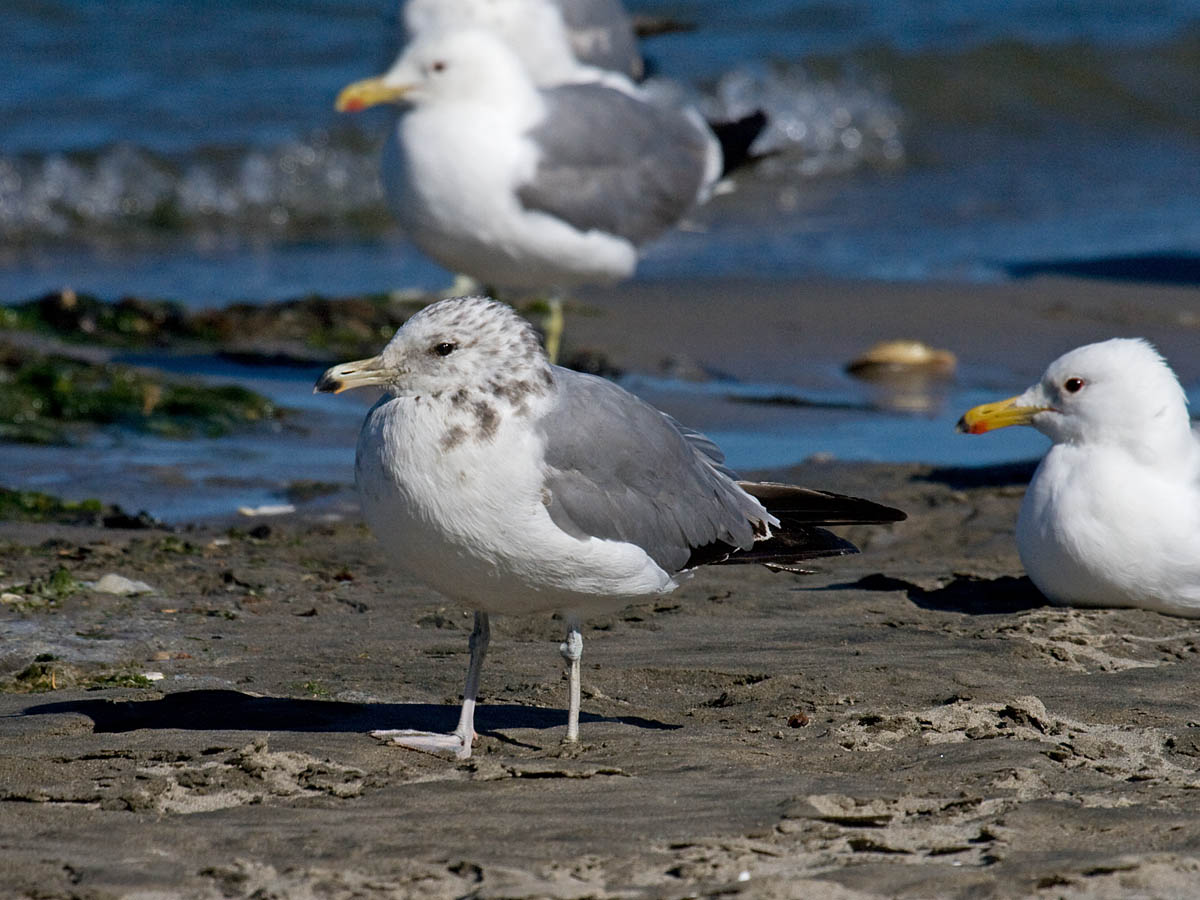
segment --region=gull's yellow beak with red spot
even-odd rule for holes
[[[385,103],[398,103],[403,101],[410,88],[406,85],[395,86],[385,83],[385,76],[377,76],[352,83],[341,90],[335,102],[335,109],[339,112],[357,112],[367,108]]]
[[[1015,425],[1029,425],[1037,414],[1046,411],[1049,407],[1020,405],[1023,395],[991,403],[979,405],[967,411],[960,419],[956,427],[959,432],[974,434],[981,434],[992,430]]]

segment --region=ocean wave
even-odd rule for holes
[[[0,156],[0,235],[11,249],[36,242],[101,243],[143,242],[188,236],[198,240],[226,239],[264,241],[377,235],[391,227],[378,177],[378,156],[383,134],[364,134],[350,127],[334,132],[321,130],[275,147],[207,150],[171,157],[125,142],[94,153]],[[746,70],[732,71],[702,103],[712,118],[735,118],[761,108],[771,121],[754,150],[769,157],[762,172],[809,178],[869,165],[897,164],[903,159],[898,110],[880,90],[862,84],[813,79],[797,70]]]
[[[761,109],[767,116],[767,126],[751,148],[753,153],[765,157],[758,174],[773,177],[789,176],[817,177],[848,172],[864,167],[895,168],[904,164],[905,150],[902,138],[903,113],[891,98],[884,79],[847,76],[825,79],[815,78],[803,64],[765,66],[748,64],[722,75],[712,96],[704,99],[702,107],[711,120],[737,119]]]
[[[336,140],[326,131],[268,149],[205,151],[173,159],[124,142],[91,155],[53,153],[43,156],[0,157],[0,234],[9,244],[48,240],[89,243],[160,238],[186,234],[216,236],[234,234],[283,239],[314,231],[333,232],[383,226],[386,221],[376,169],[377,148],[358,138]]]
[[[695,100],[710,119],[733,119],[762,108],[770,122],[753,149],[764,158],[739,179],[764,181],[780,191],[802,192],[819,178],[901,170],[913,176],[931,166],[955,165],[954,148],[990,146],[980,135],[1020,135],[1029,146],[1043,148],[1021,165],[1045,167],[1050,178],[1064,141],[1105,143],[1114,138],[1160,138],[1189,145],[1200,132],[1200,29],[1184,30],[1166,41],[1116,46],[999,39],[966,47],[902,51],[886,44],[823,57],[767,59],[724,69]],[[395,232],[378,180],[378,157],[386,119],[368,117],[315,128],[298,119],[289,126],[298,137],[280,142],[253,131],[241,142],[218,130],[221,147],[192,146],[169,152],[134,142],[112,144],[84,152],[45,151],[0,155],[0,235],[7,260],[29,248],[59,245],[117,247],[183,239],[199,245],[369,238]],[[1134,185],[1147,174],[1131,172],[1122,177]],[[992,164],[1002,169],[1010,162],[998,157]]]
[[[853,66],[886,78],[889,91],[913,121],[924,127],[948,127],[959,130],[993,127],[1039,132],[1067,123],[1088,127],[1200,134],[1200,27],[1198,23],[1163,41],[1103,46],[1081,38],[1048,44],[1006,37],[963,48],[903,52],[888,44],[859,50],[846,57],[811,58],[807,63],[818,76]]]

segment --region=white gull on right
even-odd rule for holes
[[[1029,484],[1019,515],[1015,534],[1020,558],[1032,582],[1054,603],[1079,606],[1138,607],[1181,616],[1200,617],[1200,447],[1188,413],[1186,396],[1172,370],[1151,344],[1141,339],[1114,339],[1074,349],[1051,363],[1039,383],[1015,398],[972,408],[961,418],[958,429],[976,434],[1015,424],[1031,425],[1054,441]]]

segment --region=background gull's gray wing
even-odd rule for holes
[[[530,182],[518,187],[517,195],[524,208],[549,213],[584,231],[598,229],[639,244],[674,226],[696,201],[704,182],[710,140],[688,116],[678,110],[649,103],[598,83],[561,85],[541,91],[546,104],[546,119],[528,133],[540,151],[538,167]]]
[[[574,54],[579,61],[585,64],[621,72],[635,80],[640,80],[643,74],[643,62],[637,43],[633,22],[619,0],[556,0],[567,29]]]
[[[554,367],[559,403],[539,424],[545,441],[545,485],[550,516],[561,529],[580,538],[589,536],[632,542],[646,551],[664,570],[674,574],[687,566],[694,548],[718,543],[748,550],[771,522],[761,506],[724,473],[720,451],[702,436],[680,430],[662,413],[606,380]]]

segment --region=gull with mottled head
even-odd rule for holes
[[[376,732],[377,737],[414,749],[470,756],[481,667],[489,641],[489,614],[561,611],[567,620],[567,637],[560,650],[569,663],[568,741],[578,739],[582,618],[673,591],[687,574],[704,563],[757,562],[787,570],[810,558],[856,552],[852,544],[817,526],[900,521],[904,513],[872,502],[788,485],[736,481],[715,444],[610,382],[549,364],[532,327],[506,306],[486,298],[455,298],[437,302],[411,317],[376,358],[333,366],[318,380],[316,391],[333,392],[366,385],[382,386],[385,395],[367,414],[357,445],[356,476],[364,516],[393,563],[476,612],[459,727],[448,736],[407,730]]]
[[[1200,446],[1188,415],[1187,398],[1174,373],[1155,349],[1142,339],[1114,339],[1074,349],[1051,363],[1039,382],[1017,397],[972,408],[961,418],[959,429],[975,435],[1011,425],[1031,425],[1054,442],[1037,469],[1022,502],[1016,528],[1018,553],[1031,580],[1053,602],[1066,605],[1145,608],[1176,615],[1200,616]]]

